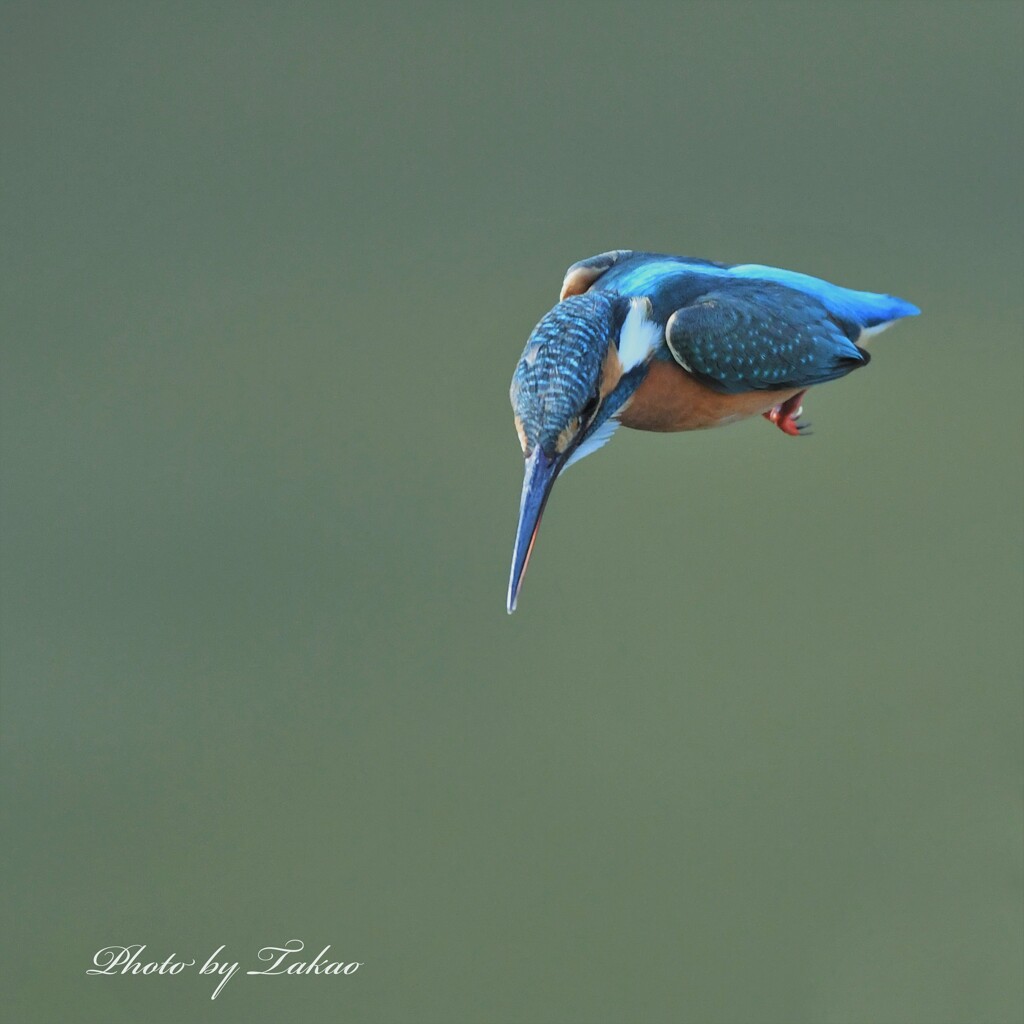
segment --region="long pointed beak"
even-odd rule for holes
[[[525,463],[525,474],[507,598],[507,608],[510,615],[515,610],[518,596],[538,531],[542,515],[559,467],[559,460],[549,458],[538,445]]]

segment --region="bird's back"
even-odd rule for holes
[[[651,301],[655,318],[665,320],[677,309],[689,305],[709,291],[726,292],[736,285],[749,287],[749,282],[768,282],[817,299],[833,317],[854,327],[854,338],[862,330],[876,328],[903,317],[916,315],[919,311],[915,306],[894,296],[845,288],[812,276],[779,268],[755,264],[729,265],[701,259],[644,252],[625,252],[591,285],[594,289],[612,291],[629,296],[645,296]]]

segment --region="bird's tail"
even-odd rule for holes
[[[902,318],[920,315],[920,309],[913,304],[898,297],[884,294],[861,292],[856,293],[858,304],[863,312],[863,324],[868,328],[888,323]]]

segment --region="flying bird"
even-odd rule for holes
[[[646,431],[673,432],[712,428],[760,414],[790,437],[807,432],[800,415],[808,388],[843,376],[869,362],[865,342],[897,320],[919,314],[919,308],[894,296],[847,289],[805,274],[757,264],[728,265],[709,260],[616,249],[575,263],[566,272],[558,302],[533,329],[514,374],[510,394],[516,428],[526,464],[507,598],[508,612],[514,609],[552,485],[565,468],[604,445],[620,425]]]

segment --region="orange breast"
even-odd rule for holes
[[[663,432],[672,432],[711,428],[766,412],[795,394],[799,389],[749,392],[735,395],[721,394],[701,384],[677,364],[655,360],[646,377],[618,417],[623,424],[634,429]]]

